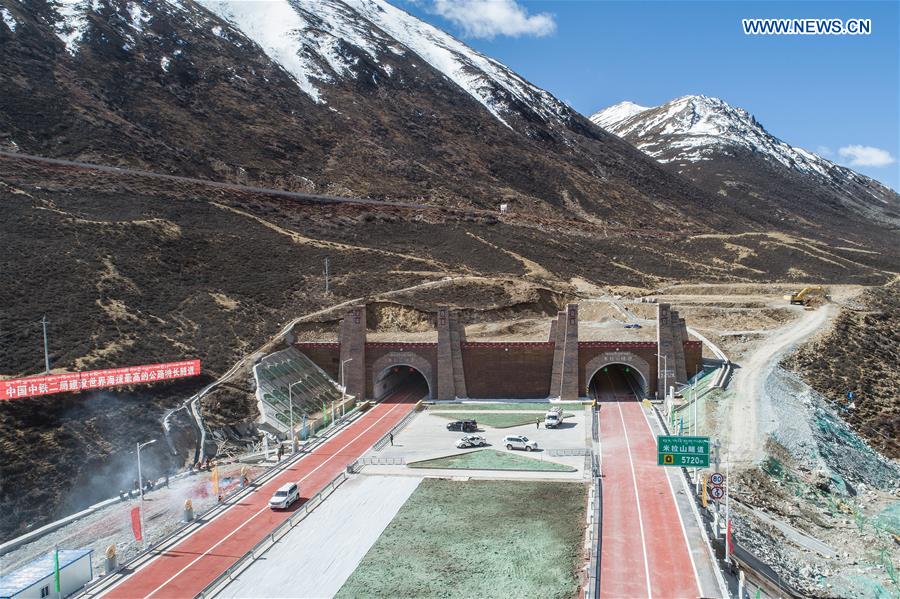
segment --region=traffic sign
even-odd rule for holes
[[[714,499],[718,500],[723,498],[725,495],[725,489],[720,486],[713,486],[710,490],[710,496]]]
[[[724,481],[724,477],[721,473],[715,472],[710,477],[710,482],[714,485],[722,485]]]
[[[657,436],[658,465],[663,466],[690,467],[708,467],[710,462],[709,455],[709,437],[693,436]]]

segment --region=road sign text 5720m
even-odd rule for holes
[[[657,436],[658,465],[664,466],[705,468],[709,466],[709,438],[696,436]]]

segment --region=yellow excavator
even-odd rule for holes
[[[816,298],[824,298],[826,294],[824,288],[820,286],[808,286],[797,292],[782,296],[787,300],[788,300],[790,304],[807,306]]]

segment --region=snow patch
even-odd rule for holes
[[[9,29],[13,32],[15,32],[18,26],[18,23],[9,11],[4,7],[0,6],[0,17]]]
[[[165,56],[163,56],[160,61],[160,65],[161,69],[165,72],[169,72],[169,68],[171,61],[169,57]]]
[[[54,30],[57,36],[65,45],[67,52],[72,55],[76,54],[79,44],[83,37],[88,25],[87,13],[93,9],[93,4],[86,0],[76,1],[57,0],[53,5],[61,20],[54,23]]]
[[[145,27],[153,17],[147,12],[144,9],[138,2],[133,2],[128,4],[128,12],[131,20],[130,24],[132,28],[139,32],[143,32]]]
[[[346,0],[346,4],[352,7],[362,15],[445,75],[480,103],[503,124],[509,126],[503,116],[513,102],[519,102],[529,107],[546,120],[565,115],[565,107],[548,93],[530,84],[500,63],[479,53],[442,31],[381,0]]]
[[[319,90],[314,84],[314,80],[328,80],[327,75],[305,51],[301,34],[307,24],[286,0],[271,1],[261,4],[236,0],[206,0],[201,4],[220,17],[228,21],[261,48],[267,56],[283,68],[296,82],[300,89],[318,103],[324,103]]]
[[[641,106],[629,101],[624,101],[594,114],[590,118],[591,121],[604,128],[609,128],[608,125],[613,126],[640,113],[649,109],[649,107]]]

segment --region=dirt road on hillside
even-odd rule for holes
[[[733,381],[734,394],[731,399],[729,424],[725,432],[726,436],[725,445],[726,455],[733,463],[760,462],[765,456],[764,447],[769,423],[762,416],[771,413],[770,405],[779,398],[770,396],[767,382],[783,357],[801,343],[806,341],[829,324],[838,312],[837,305],[827,304],[813,311],[803,311],[799,318],[771,332],[753,353],[740,364]]]

